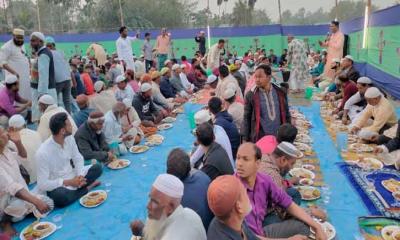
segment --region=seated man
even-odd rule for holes
[[[196,138],[199,145],[204,149],[205,153],[199,161],[195,163],[195,168],[200,169],[209,176],[212,181],[217,177],[223,175],[229,174],[233,174],[234,172],[232,165],[226,152],[222,147],[222,146],[215,142],[215,138],[212,125],[208,123],[204,123],[199,125],[196,129]]]
[[[169,153],[167,161],[167,173],[173,175],[177,177],[183,182],[184,186],[184,192],[181,203],[183,207],[187,207],[193,210],[198,213],[201,219],[206,230],[208,229],[209,224],[212,220],[213,216],[208,206],[207,197],[207,191],[211,180],[204,172],[193,169],[191,172],[190,159],[188,154],[181,149],[175,148]]]
[[[397,118],[395,113],[394,108],[390,103],[383,95],[378,88],[371,87],[365,92],[365,97],[368,103],[367,107],[365,109],[362,113],[360,117],[351,130],[352,133],[358,133],[359,137],[364,140],[368,141],[372,140],[384,131],[388,129],[397,123]],[[368,126],[368,120],[373,117],[373,121],[372,125]]]
[[[14,236],[16,232],[12,226],[12,222],[19,221],[32,212],[36,217],[40,217],[53,209],[53,202],[48,197],[41,195],[36,195],[30,192],[26,183],[20,172],[19,164],[23,162],[27,154],[20,138],[20,135],[17,131],[11,130],[7,133],[4,129],[0,127],[0,203],[0,230],[10,236]],[[10,139],[15,145],[18,152],[11,151],[8,144]]]
[[[88,102],[89,100],[87,96],[83,94],[76,96],[76,102],[80,110],[78,112],[74,113],[72,117],[78,128],[87,121],[88,118],[90,113],[94,111],[94,109],[90,108],[89,109]]]
[[[159,86],[160,84],[160,90],[164,97],[168,99],[169,98],[175,98],[176,96],[176,92],[171,83],[170,84],[171,72],[170,68],[166,67],[163,67],[160,72],[162,76],[161,79]]]
[[[229,88],[233,85],[235,88],[236,95],[236,99],[242,102],[243,102],[243,94],[238,82],[229,72],[228,66],[222,65],[219,68],[220,80],[215,90],[215,96],[221,98],[223,97],[223,93]]]
[[[395,168],[400,171],[400,124],[400,120],[399,120],[397,125],[397,129],[396,136],[390,140],[386,143],[375,148],[374,151],[375,155],[376,154],[380,153],[389,154],[385,156],[392,159],[390,160],[393,160],[395,164]]]
[[[341,76],[337,79],[339,79],[342,91],[342,97],[340,103],[340,105],[333,111],[333,115],[341,113],[343,110],[344,106],[349,99],[355,94],[356,94],[358,90],[356,85],[354,82],[343,76]]]
[[[151,75],[152,82],[151,80],[150,84],[152,85],[152,95],[154,103],[161,107],[166,111],[170,111],[173,107],[174,106],[173,102],[174,98],[171,98],[167,99],[161,94],[159,85],[160,83],[161,77],[161,73],[157,71],[154,71]]]
[[[134,141],[136,145],[138,143],[139,143],[144,135],[144,134],[140,126],[141,126],[141,121],[136,111],[132,106],[132,101],[131,101],[127,98],[123,100],[123,104],[124,103],[126,108],[123,116],[120,121],[123,132],[128,131],[133,128],[137,133]]]
[[[286,238],[301,234],[307,236],[310,234],[310,226],[316,234],[316,239],[326,239],[325,234],[320,224],[314,221],[303,209],[293,202],[289,195],[276,185],[270,176],[258,172],[258,168],[261,158],[261,151],[254,143],[244,143],[239,147],[236,162],[236,175],[246,188],[252,206],[252,210],[245,220],[249,226],[256,234],[270,238]],[[269,209],[272,204],[279,206],[296,219],[285,220],[281,222],[263,226],[264,219]]]
[[[208,110],[201,110],[196,113],[194,117],[196,126],[197,126],[204,123],[208,123],[213,126],[214,131],[215,141],[216,143],[220,144],[227,153],[232,166],[234,169],[234,160],[233,158],[231,144],[227,135],[225,131],[221,126],[215,125],[213,123],[211,117],[211,115]],[[191,156],[191,164],[193,165],[204,155],[205,151],[202,147],[202,146],[199,145]]]
[[[16,131],[20,134],[21,141],[27,153],[27,161],[23,161],[22,164],[28,172],[30,177],[30,183],[36,182],[37,176],[37,170],[36,166],[35,155],[40,146],[42,142],[41,137],[39,133],[26,127],[26,123],[24,118],[21,115],[17,114],[11,117],[8,124],[10,131]]]
[[[78,149],[75,141],[72,135],[72,125],[68,117],[67,113],[61,112],[51,117],[49,125],[51,130],[52,136],[47,139],[40,147],[36,154],[37,171],[38,177],[37,182],[40,191],[44,191],[54,202],[55,206],[60,207],[64,207],[69,205],[80,198],[92,189],[100,184],[96,179],[101,175],[102,171],[101,165],[97,164],[90,166],[84,167],[84,160]]]
[[[106,141],[106,138],[103,132],[103,127],[105,119],[103,113],[99,112],[92,112],[89,116],[88,120],[79,128],[74,137],[79,150],[85,160],[90,160],[94,159],[106,163],[111,161],[114,159],[114,155],[110,150]]]
[[[160,123],[162,119],[162,114],[159,113],[154,104],[152,98],[152,88],[150,84],[148,83],[143,83],[140,87],[140,93],[136,94],[133,100],[132,104],[139,116],[139,117],[144,125],[153,126],[156,124]]]
[[[222,100],[217,97],[213,97],[209,100],[208,105],[209,110],[214,116],[214,121],[215,125],[218,125],[222,127],[225,131],[229,138],[231,144],[233,157],[237,155],[236,154],[238,148],[240,144],[240,135],[238,131],[238,130],[233,122],[233,118],[232,117],[227,111],[222,109]]]
[[[106,90],[105,84],[101,81],[97,81],[94,86],[96,92],[89,100],[89,107],[98,111],[100,111],[105,114],[106,113],[111,110],[117,101],[112,90]]]
[[[5,81],[5,86],[0,89],[0,125],[7,127],[8,119],[15,114],[21,114],[26,116],[28,108],[31,106],[31,101],[24,99],[18,94],[19,88],[19,82],[16,76],[10,74],[6,77]]]
[[[51,117],[58,113],[62,112],[66,113],[72,127],[72,133],[73,135],[77,131],[77,127],[74,121],[71,116],[67,113],[65,109],[61,107],[58,107],[56,102],[51,95],[44,95],[39,98],[38,103],[39,101],[39,109],[42,114],[37,130],[37,132],[41,135],[42,141],[44,141],[51,136],[51,131],[49,127],[49,124]]]
[[[217,86],[219,81],[218,82],[218,77],[212,74],[210,75],[209,75],[207,79],[205,88],[208,89],[216,89]]]
[[[132,233],[137,236],[142,236],[147,240],[166,240],[175,239],[206,240],[206,233],[200,218],[194,211],[189,208],[185,208],[181,205],[181,201],[184,194],[184,184],[175,176],[168,174],[161,174],[156,179],[152,186],[147,207],[148,213],[148,217],[145,227],[142,222],[137,220],[131,224]]]
[[[107,112],[105,116],[105,120],[103,128],[103,130],[105,137],[106,142],[109,144],[116,142],[120,143],[121,142],[126,143],[124,144],[129,143],[129,144],[126,145],[130,145],[130,142],[134,139],[137,133],[136,131],[136,134],[128,132],[130,130],[128,129],[123,129],[121,125],[120,120],[123,116],[125,113],[126,109],[125,104],[121,102],[117,102],[113,107],[111,111]],[[131,146],[126,146],[129,147]]]
[[[121,75],[117,77],[115,81],[117,86],[117,91],[116,89],[115,96],[116,100],[122,102],[123,99],[127,98],[131,101],[133,100],[135,93],[132,88],[127,82],[127,80],[125,76],[123,75]]]
[[[174,64],[172,67],[172,72],[170,80],[170,82],[176,93],[183,97],[187,97],[186,98],[191,94],[193,93],[191,89],[188,89],[183,86],[182,81],[180,77],[180,75],[182,71],[181,66],[178,64]]]
[[[243,122],[244,110],[244,105],[235,101],[236,98],[234,89],[229,88],[224,92],[223,96],[224,102],[224,109],[226,109],[228,113],[232,116],[234,124],[239,132]]]
[[[365,93],[369,87],[372,87],[372,80],[367,77],[360,77],[357,81],[357,86],[358,92],[348,99],[344,105],[343,110],[342,120],[343,124],[355,123],[358,119],[361,114],[361,113],[365,108],[367,106],[367,102],[365,98]]]

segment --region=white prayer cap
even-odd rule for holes
[[[195,124],[199,125],[203,123],[207,122],[211,119],[211,115],[209,111],[204,109],[199,111],[194,115]]]
[[[227,88],[223,94],[223,98],[226,100],[232,98],[234,95],[235,97],[235,93],[234,89],[230,88]]]
[[[353,62],[354,62],[354,60],[352,56],[351,55],[347,55],[343,58],[346,59],[347,59]]]
[[[53,97],[47,94],[46,94],[42,96],[41,96],[38,101],[43,104],[50,105],[56,104],[56,103]]]
[[[357,83],[366,84],[372,84],[372,80],[370,78],[366,77],[360,77],[357,81]]]
[[[203,34],[206,32],[202,30],[201,29],[200,33]]]
[[[17,82],[18,79],[17,76],[10,74],[9,73],[5,79],[5,83],[8,84],[12,84],[16,82]]]
[[[206,84],[210,84],[216,81],[217,80],[217,76],[216,76],[212,74],[213,75],[208,76],[206,83]]]
[[[143,53],[142,56],[141,54],[139,58],[144,58],[144,57]]]
[[[172,62],[170,61],[172,60],[167,59],[166,61],[165,59],[164,65],[166,65]]]
[[[132,101],[128,98],[124,98],[122,102],[124,103],[127,108],[133,107],[132,106]]]
[[[374,87],[370,87],[370,89],[369,87],[365,93],[365,98],[378,98],[376,97],[382,96],[382,94],[378,88]]]
[[[104,86],[104,82],[102,81],[96,81],[94,85],[94,88],[97,93],[101,91],[102,90]]]
[[[181,67],[179,64],[174,64],[172,67],[172,69],[173,71]]]
[[[44,43],[45,41],[45,37],[43,33],[39,32],[33,32],[30,37],[30,38],[35,37],[43,41]]]
[[[16,114],[14,115],[10,118],[8,123],[10,127],[16,128],[20,128],[24,126],[25,124],[25,120],[23,116],[19,114]]]
[[[117,83],[118,83],[122,82],[126,80],[126,77],[124,75],[121,75],[117,76],[117,77],[115,81]]]
[[[297,149],[293,144],[283,141],[285,142],[282,142],[276,147],[280,150],[286,154],[294,158],[299,158],[303,157],[303,156],[302,152]]]
[[[152,89],[152,87],[149,83],[145,82],[146,83],[141,84],[140,89],[141,92],[143,93],[148,91]]]
[[[340,63],[340,59],[339,58],[335,58],[331,61],[333,62]]]
[[[24,36],[24,30],[17,28],[13,29],[13,33],[12,31],[13,35],[21,36]]]
[[[181,64],[180,66],[182,69],[186,68],[186,65],[185,64]]]
[[[184,191],[184,186],[181,180],[173,175],[169,174],[160,174],[156,179],[152,186],[153,187],[162,193],[172,198],[182,198]]]

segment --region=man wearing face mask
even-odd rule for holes
[[[105,136],[102,130],[105,120],[103,112],[92,112],[89,116],[88,121],[83,124],[78,130],[74,136],[80,152],[85,160],[95,159],[101,162],[106,162],[113,161],[114,157],[107,144]]]
[[[30,78],[29,61],[26,55],[26,52],[24,44],[24,30],[20,29],[13,29],[13,38],[4,44],[0,49],[0,67],[5,70],[6,77],[9,75],[13,75],[17,76],[20,84],[19,95],[25,99],[31,100]]]
[[[148,83],[143,83],[140,87],[140,93],[136,94],[133,100],[132,105],[135,109],[139,116],[144,126],[154,126],[154,125],[159,123],[162,119],[162,115],[156,108],[152,99],[152,86]]]
[[[35,156],[37,162],[38,178],[37,182],[40,191],[44,191],[54,202],[55,206],[60,207],[64,207],[69,205],[84,195],[89,191],[100,184],[96,179],[102,174],[102,167],[98,164],[88,166],[84,166],[84,160],[78,149],[77,145],[72,135],[72,125],[66,113],[58,113],[50,119],[49,125],[51,130],[52,136],[47,139],[40,147]]]

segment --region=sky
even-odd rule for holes
[[[288,9],[292,11],[292,12],[296,12],[299,8],[304,7],[308,11],[314,11],[321,7],[326,11],[330,10],[335,4],[335,0],[281,0],[281,4],[282,12]],[[255,8],[262,9],[266,10],[267,14],[271,17],[273,21],[277,21],[278,17],[278,0],[257,0]],[[373,4],[378,6],[381,9],[395,4],[396,0],[372,0]],[[217,0],[209,0],[210,4],[210,8],[212,12],[218,14]],[[191,0],[194,2],[198,2],[198,9],[203,9],[207,7],[207,0]],[[229,0],[226,4],[226,11],[231,12],[235,2],[239,0]],[[221,6],[221,13],[225,8],[225,2]]]

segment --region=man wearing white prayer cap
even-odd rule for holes
[[[131,227],[133,234],[137,236],[142,236],[147,240],[162,240],[179,239],[202,240],[207,239],[205,230],[200,217],[191,209],[182,207],[181,200],[184,193],[184,186],[180,179],[170,174],[161,174],[156,179],[153,184],[151,189],[147,206],[148,214],[148,218],[144,227],[141,221],[136,221],[132,222]]]
[[[30,84],[32,93],[32,121],[35,122],[39,119],[40,113],[38,107],[38,98],[45,94],[52,96],[54,100],[58,99],[56,90],[55,71],[54,64],[53,55],[50,49],[44,45],[45,41],[45,37],[43,33],[39,32],[33,32],[31,35],[31,39],[30,41],[31,47],[37,55],[37,57],[34,61],[31,67],[31,80]]]
[[[30,176],[30,183],[36,182],[37,176],[35,156],[36,152],[39,148],[42,142],[40,134],[36,131],[26,128],[26,122],[23,116],[19,114],[16,114],[11,117],[8,124],[10,129],[13,129],[14,131],[18,131],[21,139],[21,143],[22,143],[27,153],[27,157],[26,161],[21,161],[22,164],[28,172]]]
[[[51,136],[51,130],[50,132],[49,124],[51,117],[58,113],[63,112],[67,113],[68,118],[71,123],[72,127],[72,132],[74,135],[77,130],[77,127],[73,119],[69,113],[62,107],[57,106],[57,102],[55,100],[52,96],[46,94],[46,95],[41,96],[38,101],[39,109],[42,114],[37,130],[40,135],[41,135],[42,141],[45,141],[47,138]]]
[[[215,142],[222,146],[223,149],[227,152],[228,156],[233,168],[234,168],[234,163],[231,145],[228,135],[222,127],[218,125],[215,125],[212,121],[211,113],[207,110],[203,109],[197,112],[196,111],[194,118],[196,126],[207,122],[213,126],[214,134],[215,138]],[[200,145],[192,155],[190,160],[192,165],[193,165],[204,155],[205,151],[205,149]]]
[[[96,81],[96,83],[94,85],[95,92],[98,93],[102,91],[103,89],[104,91],[104,87],[105,85],[103,81]]]
[[[132,106],[134,107],[142,122],[146,127],[152,127],[156,126],[153,124],[158,124],[162,119],[162,114],[157,108],[154,103],[152,99],[152,87],[150,83],[145,82],[141,84],[140,89],[140,93],[137,93],[134,97],[134,98],[132,102]]]
[[[188,78],[187,77],[187,73],[190,72],[190,68],[189,70],[186,64],[182,64],[180,65],[181,71],[179,77],[181,81],[182,85],[184,88],[186,92],[193,92],[195,86],[189,82]]]
[[[106,88],[104,82],[100,81],[96,81],[94,85],[94,90],[95,88],[96,93],[89,98],[89,107],[101,112],[105,114],[106,113],[111,110],[113,106],[117,101],[115,97],[114,91],[112,89],[106,90]]]
[[[359,137],[364,140],[371,141],[376,141],[376,138],[386,130],[390,128],[397,123],[397,117],[394,108],[391,104],[383,95],[379,89],[375,87],[371,87],[366,90],[365,95],[368,105],[362,113],[360,117],[351,130],[352,133],[358,133]],[[372,117],[373,119],[372,124],[367,123]]]
[[[184,86],[180,76],[182,72],[182,69],[180,65],[178,64],[174,64],[172,67],[171,77],[170,79],[170,83],[175,90],[180,96],[184,97],[188,97],[189,96],[187,95],[192,93],[191,89],[189,89],[185,86]]]
[[[20,96],[27,100],[31,100],[30,75],[29,60],[26,56],[26,50],[24,44],[24,30],[17,28],[13,30],[13,38],[5,43],[0,49],[0,68],[3,68],[5,71],[5,76],[14,75],[19,79],[20,87],[19,92]]]
[[[228,86],[227,88],[223,94],[224,103],[224,107],[232,117],[235,125],[239,132],[243,122],[244,110],[244,105],[241,103],[234,101],[236,100],[236,96],[235,85],[232,85],[232,87]]]
[[[117,77],[115,81],[117,86],[117,89],[115,93],[115,97],[117,101],[121,101],[126,98],[130,99],[132,101],[135,94],[135,93],[124,75],[121,75]]]
[[[26,117],[28,108],[31,106],[31,102],[21,97],[18,92],[19,90],[19,82],[17,76],[9,74],[6,77],[4,82],[5,86],[0,89],[0,125],[7,128],[8,119],[15,114],[19,113]]]
[[[208,85],[213,89],[215,89],[217,87],[218,81],[217,82],[218,78],[218,77],[212,74],[209,76],[208,77],[206,83]]]
[[[345,104],[343,108],[344,109],[342,117],[342,123],[344,124],[348,124],[350,123],[354,124],[358,119],[361,114],[362,111],[366,108],[367,104],[367,102],[365,98],[365,93],[372,85],[372,81],[370,78],[366,77],[360,77],[357,81],[357,86],[358,92],[348,99]]]

